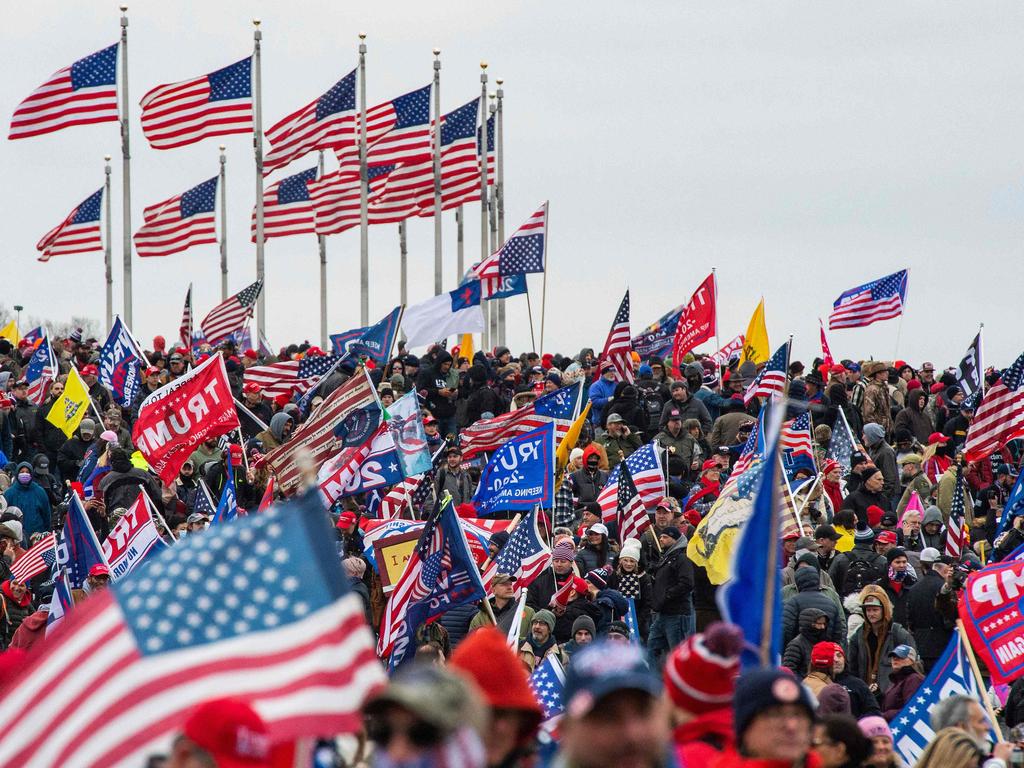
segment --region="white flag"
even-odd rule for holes
[[[102,545],[103,552],[109,565],[112,579],[116,580],[122,578],[133,570],[153,548],[167,546],[161,538],[150,512],[144,492],[140,492],[138,497],[125,514],[114,527]]]

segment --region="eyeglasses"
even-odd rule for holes
[[[396,728],[392,723],[385,719],[374,718],[367,725],[367,735],[370,740],[382,747],[388,746],[397,734],[402,733],[409,742],[414,746],[421,749],[431,748],[440,744],[443,737],[442,733],[436,726],[420,721],[415,721],[406,728]]]

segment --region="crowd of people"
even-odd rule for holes
[[[794,492],[802,492],[799,525],[781,541],[783,611],[780,667],[739,670],[743,639],[736,627],[723,622],[709,572],[688,554],[688,542],[717,501],[764,404],[742,398],[758,367],[735,359],[721,367],[708,357],[690,355],[677,367],[658,357],[634,359],[631,383],[589,348],[574,356],[528,353],[516,357],[504,346],[468,357],[439,345],[418,356],[402,348],[383,366],[364,360],[384,407],[410,390],[419,393],[428,445],[440,452],[429,490],[405,513],[422,519],[447,492],[461,515],[471,517],[483,460],[463,454],[459,432],[580,380],[591,409],[539,531],[551,549],[550,564],[529,585],[517,585],[514,574],[496,574],[488,603],[456,607],[417,631],[415,659],[367,704],[363,739],[352,765],[538,765],[545,740],[555,743],[555,764],[569,766],[898,766],[890,722],[913,697],[954,634],[960,590],[968,573],[1024,544],[1024,516],[999,524],[1020,464],[1020,445],[1010,444],[983,461],[965,462],[961,452],[974,414],[952,370],[898,361],[791,362],[788,370],[788,409],[810,415],[815,460],[794,476]],[[21,664],[42,643],[54,584],[49,572],[22,583],[11,577],[11,567],[40,537],[61,528],[69,497],[97,479],[83,506],[101,542],[142,490],[154,502],[166,540],[202,534],[229,475],[233,478],[240,508],[256,510],[272,476],[262,457],[287,441],[360,363],[348,359],[317,383],[307,406],[288,395],[269,396],[245,374],[251,367],[326,353],[311,344],[292,345],[269,357],[229,342],[190,350],[154,338],[136,402],[120,408],[98,379],[99,341],[76,334],[51,340],[60,368],[41,404],[33,404],[24,374],[33,344],[1,340],[0,447],[7,461],[0,475],[0,649],[15,649]],[[131,440],[141,401],[207,357],[222,354],[239,410],[241,434],[200,444],[170,484],[160,481]],[[930,714],[935,734],[916,766],[1009,766],[1016,739],[990,743],[988,707],[968,697],[950,697]],[[650,524],[639,538],[622,539],[597,500],[617,465],[650,442],[663,458],[664,494],[649,510]],[[331,507],[344,573],[363,602],[370,627],[378,627],[387,600],[374,564],[364,557],[362,533],[374,510],[369,494],[343,497]],[[262,765],[272,757],[256,740],[250,754],[219,753],[231,739],[210,740],[195,720],[176,742],[169,764]],[[89,390],[93,408],[70,438],[45,418],[74,366]],[[527,679],[551,657],[564,669],[563,712],[554,731]],[[945,555],[947,529],[956,494],[962,492],[969,543],[957,558]],[[258,716],[242,702],[220,702],[216,723],[259,733]],[[1024,683],[994,705],[1011,737],[1024,719]],[[848,467],[828,456],[834,431],[848,426],[855,442]],[[100,564],[73,598],[79,603],[110,582],[110,571]],[[509,540],[503,531],[489,541],[492,559]],[[8,663],[4,675],[17,676],[19,665]],[[519,612],[517,596],[525,587],[525,609]],[[185,762],[198,753],[212,762]]]

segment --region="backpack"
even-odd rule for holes
[[[843,597],[859,591],[865,586],[879,580],[883,576],[875,561],[860,557],[852,558],[843,580],[841,587]]]
[[[641,407],[646,414],[648,423],[652,425],[659,425],[664,404],[664,400],[658,391],[657,384],[653,387],[638,387],[639,391],[639,403]]]

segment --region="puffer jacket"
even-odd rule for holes
[[[829,622],[826,639],[846,647],[846,626],[845,617],[834,601],[829,598],[821,588],[819,571],[815,567],[806,566],[797,569],[794,577],[798,591],[796,595],[785,601],[783,608],[783,646],[785,647],[800,631],[799,618],[803,610],[809,608],[817,608],[825,614]]]
[[[813,629],[813,623],[821,618],[828,618],[824,612],[817,608],[806,608],[799,613],[799,632],[785,647],[782,665],[793,671],[795,675],[801,678],[807,674],[810,666],[811,653],[813,645],[826,639],[830,629],[820,630]]]

